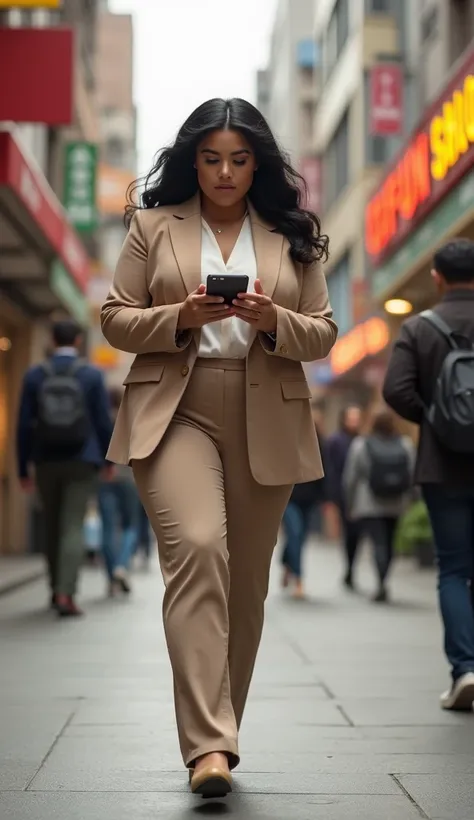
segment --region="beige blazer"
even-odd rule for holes
[[[102,331],[111,346],[137,355],[124,382],[126,389],[117,418],[108,456],[111,461],[122,464],[151,456],[163,437],[189,381],[198,352],[200,330],[189,332],[179,348],[175,342],[180,303],[201,284],[201,226],[200,197],[196,196],[184,204],[137,211],[119,257],[112,287],[101,312]],[[337,330],[329,303],[326,283],[320,262],[305,266],[290,259],[288,241],[249,208],[259,276],[265,290],[277,306],[277,335],[275,347],[265,334],[258,334],[247,356],[247,435],[251,470],[256,482],[266,485],[281,485],[307,481],[321,477],[323,472],[310,406],[311,393],[301,364],[326,357],[336,341]]]

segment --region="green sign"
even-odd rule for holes
[[[376,297],[380,296],[395,283],[408,269],[416,264],[418,260],[436,247],[463,216],[474,207],[474,171],[467,175],[463,180],[454,190],[435,210],[406,241],[400,249],[383,265],[372,272],[372,294]]]
[[[97,177],[97,165],[98,153],[96,144],[81,142],[73,142],[66,145],[65,152],[64,187],[64,204],[70,220],[74,227],[80,232],[91,232],[97,227],[97,208],[96,199]]]
[[[77,322],[83,326],[89,325],[89,305],[87,299],[80,291],[62,264],[58,261],[53,263],[50,279],[50,285],[51,289],[56,296],[67,309],[71,315]]]

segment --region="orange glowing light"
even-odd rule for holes
[[[332,351],[330,360],[332,372],[336,376],[341,375],[354,367],[368,356],[375,355],[383,350],[388,344],[390,340],[390,334],[387,324],[380,317],[372,317],[354,328],[338,340]]]

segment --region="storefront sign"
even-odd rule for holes
[[[55,262],[53,265],[50,280],[50,286],[52,291],[67,309],[73,318],[83,326],[87,326],[89,319],[89,306],[86,298],[77,288],[69,275],[60,262]]]
[[[331,370],[335,377],[339,376],[351,369],[367,357],[378,354],[388,345],[390,338],[389,328],[384,320],[375,316],[356,326],[346,334],[338,339],[330,355]]]
[[[0,76],[2,80],[0,87],[0,121],[11,121],[19,123],[39,123],[51,126],[64,126],[71,125],[73,121],[73,102],[74,35],[73,30],[65,27],[49,28],[17,28],[0,26]]]
[[[454,231],[456,226],[465,214],[470,212],[474,207],[474,169],[448,196],[438,207],[390,258],[382,266],[371,272],[372,297],[379,298],[390,289],[403,273],[422,263],[423,258],[432,253],[435,247]]]
[[[32,8],[57,9],[61,7],[62,3],[62,0],[0,0],[0,8],[19,8],[23,9]]]
[[[104,344],[102,345],[98,345],[92,348],[91,353],[91,363],[102,369],[116,368],[118,366],[120,359],[120,352],[108,345]]]
[[[369,109],[370,123],[370,132],[372,136],[380,136],[399,135],[403,129],[403,71],[400,65],[393,63],[384,64],[377,64],[371,69],[369,78],[370,86],[370,105]]]
[[[133,172],[117,168],[103,164],[99,164],[98,171],[98,199],[97,201],[99,213],[106,216],[111,215],[123,216],[126,203],[126,198],[127,190],[134,181],[136,176]]]
[[[374,266],[380,264],[415,228],[434,208],[474,165],[474,49],[473,47],[440,99],[430,108],[414,136],[393,164],[379,188],[367,205],[365,223],[365,242],[367,252]]]
[[[96,190],[97,145],[84,142],[74,142],[66,145],[65,152],[64,197],[64,204],[70,220],[76,229],[82,232],[92,232],[97,225]]]
[[[89,276],[89,261],[86,251],[79,238],[68,221],[62,206],[39,169],[28,161],[15,138],[8,131],[0,132],[0,188],[5,187],[29,217],[33,218],[34,223],[50,247],[53,253],[60,259],[80,290],[85,290]]]

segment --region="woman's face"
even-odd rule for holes
[[[212,132],[202,140],[198,147],[195,166],[197,170],[199,185],[203,193],[211,202],[222,207],[230,207],[244,199],[252,185],[253,177],[257,167],[253,150],[247,140],[239,132],[231,130],[220,130]]]

